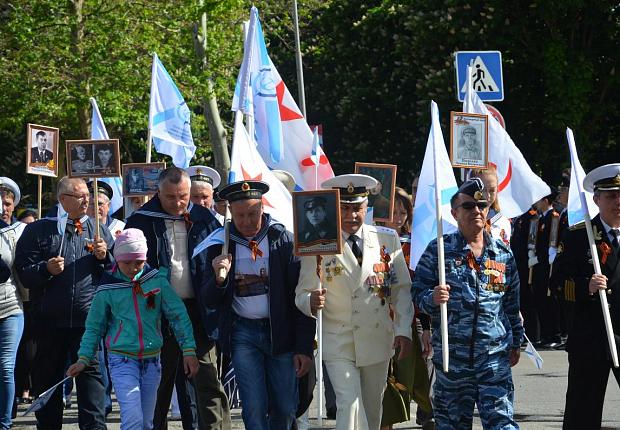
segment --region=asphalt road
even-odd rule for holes
[[[539,371],[523,353],[521,361],[513,370],[515,387],[515,412],[517,420],[523,430],[554,429],[561,428],[567,380],[567,360],[566,353],[562,351],[540,351],[544,361],[543,369]],[[620,429],[620,390],[611,373],[610,375],[603,415],[603,429]],[[77,429],[77,413],[75,407],[65,411],[65,429]],[[18,417],[13,428],[18,429],[35,428],[34,416]],[[109,416],[108,429],[119,429],[119,421],[118,406],[115,402],[113,413]],[[333,429],[335,421],[323,420],[323,426],[319,427],[315,419],[310,419],[310,429]],[[244,429],[239,410],[233,410],[234,429]],[[422,428],[413,422],[404,423],[394,426],[398,429],[417,429]],[[180,421],[170,423],[169,428],[174,429],[181,429]],[[316,401],[311,407],[310,418],[316,417]],[[476,417],[474,425],[474,429],[482,429],[480,422]],[[414,404],[411,411],[415,411]],[[20,410],[25,410],[20,405]]]

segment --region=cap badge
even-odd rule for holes
[[[352,183],[349,183],[347,187],[348,194],[349,193],[353,193],[354,191],[354,187]]]
[[[246,182],[244,182],[241,187],[241,190],[245,192],[249,191],[250,189],[250,185]]]
[[[195,172],[197,176],[198,175],[201,175],[202,173],[202,169],[200,168],[196,168]]]
[[[482,192],[480,191],[476,191],[473,196],[475,200],[481,200],[483,196]]]

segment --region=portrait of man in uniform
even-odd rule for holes
[[[299,192],[293,193],[293,201],[295,224],[295,252],[299,255],[320,255],[324,253],[333,253],[340,248],[340,238],[338,216],[338,200],[335,192],[328,190],[316,190],[318,191]]]
[[[31,124],[28,124],[27,137],[28,137],[26,153],[27,151],[27,173],[55,177],[57,176],[57,161],[54,156],[58,151],[58,129],[54,128]]]
[[[373,178],[377,181],[377,186],[369,190],[368,201],[368,207],[373,209],[373,221],[391,222],[394,201],[395,197],[396,175],[397,166],[389,164],[365,163],[355,162],[355,173],[367,175]]]
[[[66,142],[67,160],[67,165],[71,167],[68,173],[70,177],[111,177],[120,176],[120,157],[119,144],[117,139],[110,139],[108,140],[69,140]]]
[[[488,162],[488,143],[487,139],[488,129],[488,117],[484,115],[451,112],[451,152],[452,166],[457,167],[473,168],[480,167],[486,167]]]

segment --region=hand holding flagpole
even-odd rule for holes
[[[226,206],[226,214],[224,224],[225,234],[224,243],[222,249],[221,256],[227,256],[229,251],[229,234],[231,221],[231,217],[230,210],[228,204]],[[224,268],[220,268],[218,272],[218,277],[224,279],[226,278],[227,274],[227,270]]]
[[[585,222],[588,240],[595,274],[602,275],[598,254],[594,238],[592,227],[590,214],[583,186],[583,178],[576,181]],[[619,364],[618,355],[613,328],[611,321],[606,292],[604,289],[599,289],[598,291],[610,350],[614,367],[618,368]],[[573,133],[568,127],[566,133],[573,166],[576,165],[577,156]]]

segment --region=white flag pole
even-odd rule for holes
[[[302,59],[300,44],[299,25],[298,19],[298,15],[297,0],[293,0],[293,13],[295,40],[295,49],[296,67],[298,82],[298,86],[300,106],[301,112],[305,119],[306,117],[306,109],[305,96],[304,81]]]
[[[148,124],[146,156],[146,163],[151,163],[152,139],[151,133],[152,131],[152,121],[151,112],[149,112],[149,120]],[[156,60],[157,56],[156,53],[153,53],[152,68],[152,74],[151,87],[150,98],[152,102],[154,90],[156,86]]]
[[[583,186],[582,180],[578,180],[577,183],[582,208],[584,212],[584,217],[591,255],[595,274],[600,275],[602,274],[597,250],[592,229],[591,219]],[[600,288],[598,292],[601,304],[604,321],[610,350],[614,367],[619,368],[619,363],[613,328],[611,321],[606,291]],[[567,138],[573,167],[575,165],[576,151],[573,134],[571,129],[567,127]]]
[[[436,211],[437,233],[438,265],[439,285],[445,285],[445,266],[444,255],[442,206],[441,195],[441,187],[437,163],[437,134],[441,133],[439,122],[435,120],[438,119],[438,109],[436,103],[432,100],[431,105],[433,136],[433,160],[435,184],[435,203]],[[442,303],[440,306],[442,350],[443,365],[443,369],[446,374],[449,370],[449,354],[448,333],[447,310],[447,303]]]

